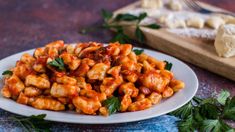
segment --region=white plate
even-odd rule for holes
[[[192,69],[182,62],[173,57],[154,51],[149,50],[145,49],[144,52],[147,54],[160,60],[167,60],[173,64],[172,70],[176,78],[185,82],[185,88],[176,93],[170,98],[163,101],[159,104],[152,107],[146,110],[135,112],[120,113],[114,114],[108,117],[99,116],[81,115],[77,114],[73,112],[58,112],[43,110],[39,110],[29,106],[19,104],[9,99],[3,98],[0,94],[0,108],[13,113],[25,116],[35,115],[42,114],[47,114],[45,119],[48,120],[62,122],[72,123],[91,124],[105,124],[120,123],[136,121],[147,119],[155,117],[166,114],[179,108],[191,100],[194,95],[195,95],[198,88],[198,80],[195,74]],[[1,60],[0,63],[0,73],[10,68],[15,66],[16,61],[20,59],[21,55],[26,52],[32,54],[35,49],[29,50],[24,52],[18,53]],[[0,89],[3,85],[1,81]]]

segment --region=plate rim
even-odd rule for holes
[[[130,119],[122,121],[101,122],[86,122],[66,120],[51,119],[50,116],[48,118],[48,114],[45,118],[45,120],[57,122],[69,123],[76,124],[117,124],[124,123],[133,122],[150,119],[156,117],[163,115],[164,115],[177,109],[183,106],[189,102],[196,94],[199,88],[199,82],[196,74],[193,70],[193,69],[188,66],[187,64],[180,60],[174,57],[161,52],[146,48],[144,48],[136,46],[133,45],[133,49],[137,48],[139,49],[143,49],[147,51],[154,52],[158,54],[160,54],[164,56],[169,57],[183,64],[190,72],[195,80],[195,88],[192,94],[194,96],[192,96],[179,105],[173,108],[167,110],[157,115],[158,114],[153,114],[139,118]],[[9,59],[9,58],[14,56],[18,56],[21,54],[29,52],[33,52],[36,48],[31,49],[18,52],[16,53],[1,59],[0,62],[0,63],[5,60]],[[15,111],[10,110],[6,108],[3,108],[1,102],[0,104],[0,108],[11,113],[12,113],[23,116],[31,116],[25,112],[20,112],[18,113]],[[43,110],[39,110],[40,111],[44,111],[53,112],[59,114],[60,114],[61,111],[55,111]],[[0,101],[2,101],[2,99],[6,99],[10,101],[14,101],[6,98],[4,98],[1,94],[0,96]],[[24,105],[25,106],[32,108],[37,111],[38,111],[38,109],[36,109],[30,106]],[[90,115],[84,115],[87,116],[92,116]],[[129,112],[132,113],[136,113],[134,112]],[[75,44],[73,43],[72,43],[70,44]],[[153,57],[155,58],[156,57],[152,56]],[[18,105],[23,105],[21,104],[20,104]],[[144,110],[143,110],[141,111],[146,111]],[[107,117],[106,117],[104,118],[109,118]],[[42,113],[41,114],[45,114],[43,113]],[[64,112],[63,110],[62,112]],[[39,114],[41,113],[37,113]]]

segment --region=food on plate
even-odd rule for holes
[[[162,7],[163,5],[163,4],[162,0],[142,0],[141,3],[141,7],[146,8],[153,8],[158,9]]]
[[[182,10],[182,4],[177,0],[170,0],[169,4],[169,8],[175,11],[179,11]]]
[[[210,17],[210,18],[206,20],[206,24],[210,27],[214,29],[218,29],[220,25],[226,24],[225,23],[225,21],[220,17],[217,16],[214,16]]]
[[[229,25],[221,25],[218,30],[215,41],[214,45],[215,45],[216,52],[217,52],[219,56],[224,57],[230,57],[235,55],[235,25],[231,24],[227,24]]]
[[[26,53],[17,61],[15,67],[3,73],[4,77],[4,84],[1,93],[4,97],[12,99],[21,104],[28,105],[38,109],[51,110],[55,111],[70,110],[83,114],[96,115],[98,114],[107,116],[115,112],[129,112],[143,110],[149,108],[158,103],[163,99],[171,97],[176,92],[185,87],[182,81],[175,79],[173,73],[170,71],[171,63],[158,60],[144,53],[143,50],[133,49],[133,45],[129,44],[110,43],[109,45],[105,46],[101,43],[92,42],[86,43],[79,43],[75,45],[64,44],[64,41],[55,41],[35,50],[33,55]]]
[[[195,16],[193,17],[191,17],[186,20],[186,23],[188,27],[192,27],[200,29],[204,27],[204,23],[205,23],[203,19],[199,17]]]

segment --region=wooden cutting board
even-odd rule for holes
[[[210,40],[205,40],[197,38],[182,37],[173,33],[168,32],[167,30],[163,28],[159,30],[155,30],[147,28],[141,28],[144,33],[146,37],[146,44],[155,49],[159,50],[176,57],[193,64],[218,74],[235,81],[235,57],[227,58],[223,58],[218,56],[215,50],[214,45],[214,41]],[[118,13],[132,9],[140,5],[140,1],[138,1],[134,3],[122,8],[115,11],[114,14]],[[134,27],[130,27],[125,29],[125,33],[129,35],[130,37],[134,38],[134,33],[135,29]],[[222,10],[222,9],[203,3],[200,2],[203,6],[209,9],[218,10]]]

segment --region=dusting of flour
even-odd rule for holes
[[[146,12],[148,15],[148,17],[144,19],[142,23],[140,24],[148,24],[157,22],[159,17],[162,17],[160,16],[171,14],[172,17],[169,19],[168,20],[173,22],[176,20],[186,20],[191,17],[197,17],[202,18],[205,22],[209,17],[209,15],[202,14],[195,12],[190,9],[183,3],[181,3],[183,6],[183,10],[181,11],[173,11],[168,8],[167,8],[166,4],[168,3],[168,0],[166,0],[164,1],[165,5],[160,9],[145,9],[138,6],[135,8],[128,11],[122,12],[125,13],[129,13],[134,15],[138,15],[143,12]],[[216,35],[216,30],[208,28],[204,27],[206,28],[201,29],[191,28],[178,28],[172,29],[168,28],[167,31],[182,36],[189,37],[200,38],[210,40],[214,40]]]

